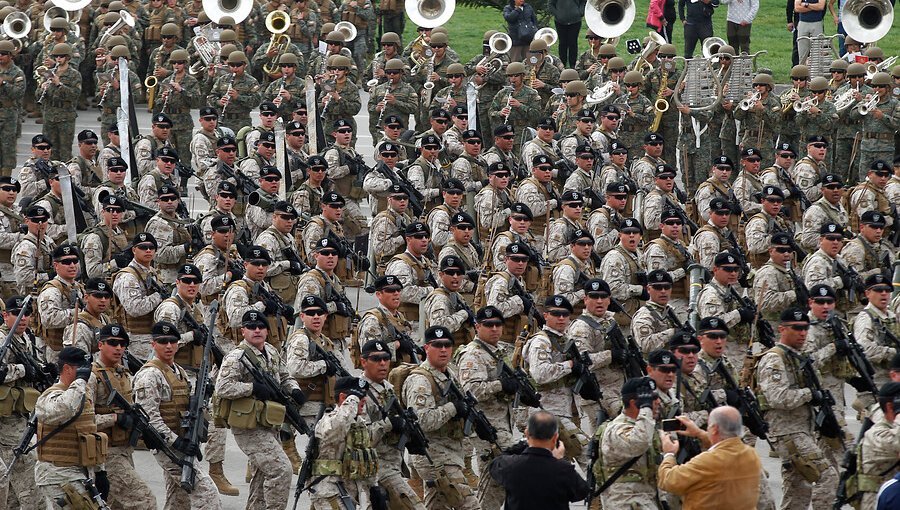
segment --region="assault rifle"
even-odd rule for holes
[[[838,275],[841,279],[849,300],[852,302],[856,302],[857,298],[857,294],[864,294],[865,290],[865,286],[862,279],[855,269],[843,263],[839,260],[835,260],[834,268]]]
[[[353,172],[355,176],[353,187],[362,188],[365,177],[373,170],[365,162],[361,154],[357,153],[351,160],[350,165],[353,169]]]
[[[352,262],[354,267],[363,271],[369,271],[371,264],[367,256],[360,253],[356,252],[350,242],[344,237],[340,237],[331,232],[327,235],[338,244],[343,252],[343,256],[347,257]]]
[[[900,221],[900,215],[895,204],[891,204],[891,216],[893,219],[893,225],[889,228],[891,228],[890,233],[888,237],[888,241],[895,247],[900,247],[900,223],[897,222]]]
[[[599,439],[596,437],[592,437],[588,445],[587,452],[587,457],[589,461],[587,469],[587,482],[589,486],[589,492],[585,501],[588,508],[590,508],[592,501],[598,494],[595,494],[596,486],[596,478],[594,472],[594,466],[599,458]]]
[[[862,348],[857,341],[853,332],[849,328],[845,330],[840,318],[831,311],[827,320],[833,332],[838,355],[846,358],[856,371],[858,375],[848,381],[858,392],[870,392],[877,395],[878,389],[873,378],[876,370],[866,356]]]
[[[669,195],[663,195],[665,202],[665,208],[670,210],[675,213],[682,222],[689,228],[690,234],[692,237],[698,231],[700,227],[688,217],[683,208],[679,205],[673,204],[668,196]]]
[[[791,198],[797,197],[799,200],[799,204],[801,208],[801,214],[812,205],[811,201],[809,199],[799,188],[793,181],[785,169],[779,167],[778,173],[782,181],[786,183],[790,194]]]
[[[154,275],[149,275],[145,281],[145,285],[147,286],[149,293],[159,293],[164,299],[171,295],[171,291],[164,286]]]
[[[310,268],[299,256],[299,255],[295,249],[291,247],[286,247],[282,249],[282,254],[291,265],[290,273],[297,276],[310,270]]]
[[[188,258],[192,258],[198,254],[206,245],[206,240],[200,228],[199,224],[195,223],[189,223],[185,226],[191,236],[190,245],[190,251],[187,255]]]
[[[618,350],[624,352],[625,356],[625,361],[622,367],[625,372],[626,378],[644,377],[647,374],[646,369],[647,365],[644,359],[640,348],[636,343],[632,334],[626,337],[615,321],[613,321],[606,333],[606,339],[610,341],[613,350]]]
[[[6,472],[0,479],[6,479],[13,469],[19,458],[33,449],[30,444],[37,430],[37,420],[35,412],[32,412],[21,435],[19,443],[13,450],[13,458],[7,467]],[[11,331],[15,331],[14,327]]]
[[[380,409],[384,417],[391,416],[400,416],[403,421],[403,430],[400,434],[400,438],[396,446],[397,450],[402,451],[405,449],[411,454],[424,456],[431,462],[433,462],[428,451],[429,442],[422,429],[418,421],[418,416],[411,407],[403,408],[398,398],[395,394],[390,400],[385,407]],[[377,399],[370,393],[373,402],[377,403]]]
[[[124,203],[124,208],[135,212],[135,219],[143,221],[148,220],[155,215],[157,211],[140,203],[134,202],[129,200],[125,192],[120,193],[115,193]],[[104,203],[104,200],[111,192],[104,190],[98,194],[98,200],[101,205]]]
[[[426,355],[424,348],[416,344],[408,334],[398,330],[394,329],[394,337],[399,343],[398,351],[408,353],[412,359],[412,362],[418,364],[421,360],[425,359]]]
[[[420,217],[424,210],[424,195],[408,182],[383,163],[383,162],[379,162],[374,168],[392,182],[392,184],[400,187],[409,197],[409,208],[415,217]]]
[[[196,375],[194,392],[191,396],[187,413],[182,417],[181,428],[186,431],[184,438],[187,444],[191,449],[198,450],[201,444],[207,441],[208,433],[208,423],[206,416],[208,408],[212,382],[209,377],[210,367],[210,354],[212,346],[215,342],[213,336],[219,305],[218,300],[213,300],[209,308],[210,321],[207,327],[203,353],[198,371]],[[194,466],[194,455],[186,455],[183,462],[180,484],[183,489],[190,492],[194,489],[196,473]],[[185,316],[190,315],[186,311]]]
[[[335,369],[335,374],[339,377],[349,377],[351,375],[342,365],[336,356],[331,352],[324,349],[317,343],[310,340],[310,344],[318,357],[327,364],[325,366]]]
[[[740,296],[732,286],[729,286],[729,290],[732,297],[740,303],[742,307],[751,308],[755,311],[755,324],[757,332],[758,340],[761,344],[767,348],[771,348],[775,346],[777,337],[770,323],[764,319],[753,302],[748,298]]]
[[[793,269],[789,260],[786,264],[787,270],[792,282],[796,297],[795,299],[797,306],[804,309],[808,308],[809,293],[806,286]]]
[[[564,349],[567,357],[575,363],[581,365],[582,369],[572,389],[573,393],[577,394],[584,399],[599,402],[602,398],[602,391],[594,373],[589,370],[592,363],[587,352],[579,352],[575,341],[571,340]],[[599,423],[604,420],[598,420]]]
[[[285,304],[281,296],[276,293],[269,291],[261,282],[257,282],[254,286],[254,293],[259,295],[266,306],[266,310],[272,310],[272,314],[278,317],[283,317],[287,320],[289,324],[293,322],[295,313],[294,309],[289,305]]]
[[[537,408],[542,408],[541,401],[541,395],[534,386],[526,373],[519,367],[514,369],[509,366],[502,357],[501,357],[489,351],[488,352],[498,363],[498,369],[497,374],[500,379],[511,379],[516,381],[518,388],[516,394],[516,401],[528,407]],[[513,406],[518,408],[518,405]]]
[[[714,365],[713,372],[718,373],[722,378],[726,386],[731,390],[736,392],[739,403],[738,407],[741,413],[744,424],[753,434],[762,439],[767,440],[767,434],[770,426],[763,416],[759,406],[758,399],[749,387],[740,387],[728,369],[722,361],[718,360]]]
[[[802,357],[792,352],[786,351],[791,356],[798,358],[800,371],[802,372],[806,383],[811,387],[814,396],[817,394],[821,396],[820,403],[812,404],[814,411],[814,424],[816,429],[825,437],[839,440],[843,447],[843,432],[835,414],[833,407],[836,402],[830,391],[822,386],[817,374],[811,358],[807,357]]]
[[[200,324],[187,310],[183,311],[182,319],[185,323],[194,333],[194,338],[196,342],[198,336],[205,339],[212,338],[210,328],[204,324]],[[224,354],[220,347],[213,341],[208,342],[204,341],[204,349],[209,344],[210,353],[216,365],[221,366]],[[212,306],[209,307],[210,313],[212,315]]]
[[[49,363],[42,363],[26,350],[22,349],[14,343],[10,342],[8,346],[14,354],[16,361],[26,367],[26,373],[34,374],[33,379],[29,381],[33,387],[42,393],[48,388],[56,383],[59,375],[56,365]],[[15,328],[10,331],[14,332]]]
[[[474,430],[479,438],[498,446],[497,443],[498,438],[496,429],[481,410],[477,408],[478,401],[470,391],[463,392],[451,379],[443,395],[453,401],[461,401],[465,403],[468,409],[465,419],[464,428],[464,433],[467,437]]]
[[[303,461],[299,470],[297,484],[294,495],[293,510],[296,510],[299,499],[303,492],[311,487],[313,484],[306,485],[309,480],[312,476],[313,463],[319,455],[319,439],[314,433],[310,433],[308,442]],[[325,405],[321,404],[316,420],[318,423],[325,411]]]
[[[242,173],[237,171],[230,167],[224,164],[219,164],[217,170],[224,180],[233,179],[243,195],[248,196],[255,191],[259,190],[259,186],[248,177]]]
[[[726,250],[735,257],[741,269],[741,275],[739,278],[740,285],[745,288],[749,288],[750,284],[747,279],[752,271],[747,261],[746,256],[738,243],[736,238],[733,232],[729,230],[726,238],[732,246]]]
[[[107,406],[114,406],[120,409],[127,415],[131,417],[132,423],[129,438],[129,444],[133,447],[137,445],[139,439],[143,439],[148,449],[157,450],[165,454],[175,463],[179,465],[183,464],[183,459],[171,449],[167,441],[149,422],[149,417],[140,404],[136,403],[130,403],[116,390],[112,389],[107,402]]]
[[[8,352],[12,345],[12,340],[19,325],[26,313],[30,313],[30,303],[33,297],[30,293],[24,299],[20,310],[13,324],[10,328],[9,331],[4,339],[2,346],[0,346],[0,361],[5,360]]]
[[[847,486],[851,478],[857,475],[859,469],[857,449],[855,447],[846,450],[843,458],[840,464],[843,469],[840,476],[835,498],[833,504],[833,510],[841,510],[845,504],[854,502],[861,498],[862,493],[858,491],[853,496],[849,496]],[[865,434],[874,424],[870,417],[866,417],[863,422],[859,431],[855,444],[859,445]]]
[[[280,384],[267,372],[261,369],[248,359],[246,355],[242,355],[239,359],[242,364],[248,371],[254,381],[266,387],[269,393],[276,398],[272,399],[285,407],[285,420],[296,430],[302,434],[310,436],[313,432],[309,427],[300,413],[300,409],[298,403],[293,400],[293,398],[282,389]]]
[[[521,298],[525,307],[524,313],[540,327],[544,326],[545,322],[543,317],[534,304],[533,299],[522,285],[517,278],[512,279],[513,284],[512,294]]]
[[[886,340],[894,344],[895,348],[896,349],[900,350],[900,339],[898,339],[896,335],[887,328],[882,321],[873,317],[873,321],[878,325],[885,339]]]

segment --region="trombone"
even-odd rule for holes
[[[483,67],[487,68],[487,74],[495,72],[503,67],[503,63],[499,56],[508,53],[512,46],[512,41],[510,36],[505,33],[498,32],[490,37],[488,41],[488,46],[490,50],[489,55],[485,56],[477,63],[475,67]],[[480,89],[480,86],[475,87]]]
[[[273,48],[277,51],[274,57],[268,58],[266,62],[263,66],[263,70],[269,77],[274,77],[280,74],[280,68],[278,64],[281,55],[287,51],[291,43],[290,37],[284,33],[290,28],[290,16],[284,10],[276,10],[269,13],[265,20],[266,29],[272,34],[270,41],[266,49],[265,53],[269,53]]]

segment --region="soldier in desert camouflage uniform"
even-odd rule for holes
[[[853,322],[854,335],[866,356],[875,368],[874,382],[879,386],[889,381],[890,377],[888,367],[891,360],[900,350],[896,343],[900,329],[896,314],[888,306],[890,280],[880,273],[868,277],[865,282],[865,295],[869,302]],[[864,402],[871,402],[871,396],[867,396]]]
[[[619,226],[619,244],[607,253],[600,265],[598,276],[609,284],[613,297],[623,306],[623,313],[617,313],[616,318],[620,326],[624,327],[630,324],[631,318],[640,306],[640,302],[649,298],[644,287],[646,280],[645,268],[641,260],[641,253],[637,246],[644,230],[635,218],[625,218]]]
[[[717,317],[723,320],[731,330],[731,337],[726,347],[726,353],[733,359],[743,359],[750,335],[749,325],[754,319],[756,310],[737,299],[742,290],[737,283],[740,270],[737,260],[732,254],[723,252],[716,256],[713,265],[713,278],[700,292],[698,299],[698,313],[700,317]]]
[[[803,215],[802,227],[796,236],[799,246],[808,251],[815,251],[818,247],[821,226],[825,223],[833,223],[841,225],[849,225],[849,216],[842,203],[844,187],[841,177],[835,174],[827,174],[822,177],[821,186],[822,197],[813,203]]]
[[[790,175],[799,188],[811,202],[817,201],[822,195],[820,183],[824,175],[828,173],[827,163],[828,141],[822,135],[812,135],[807,140],[806,148],[807,152],[806,156],[797,161],[791,171]]]
[[[468,266],[457,255],[450,255],[443,258],[439,264],[440,270],[438,274],[439,286],[430,292],[423,301],[425,322],[425,327],[440,326],[447,328],[450,332],[454,341],[454,347],[458,348],[469,343],[474,335],[475,317],[465,299],[459,292]]]
[[[859,275],[863,279],[874,274],[886,274],[893,265],[893,247],[888,240],[883,237],[886,218],[881,213],[874,211],[867,211],[861,215],[859,230],[859,234],[845,244],[841,251],[841,255],[848,267],[854,269]]]
[[[655,350],[665,348],[670,338],[677,333],[683,324],[674,314],[674,310],[669,304],[673,283],[671,276],[667,271],[657,269],[647,274],[647,292],[650,297],[634,315],[631,325],[631,333],[645,354]]]
[[[53,270],[57,275],[45,283],[41,288],[37,298],[36,309],[40,316],[41,336],[46,347],[45,354],[48,361],[54,362],[62,347],[63,334],[65,327],[73,322],[75,303],[81,301],[84,291],[82,284],[76,279],[80,268],[80,253],[75,245],[65,244],[55,248],[52,254],[53,262]]]
[[[553,162],[550,157],[541,154],[534,156],[531,160],[531,176],[519,183],[515,193],[515,200],[528,206],[536,220],[532,222],[530,232],[543,241],[544,231],[549,222],[557,218],[559,214],[557,210],[561,207],[559,193],[552,181]]]
[[[892,205],[885,194],[885,188],[888,181],[893,172],[890,164],[884,161],[878,160],[871,163],[865,180],[850,191],[849,201],[850,229],[858,230],[860,217],[868,211],[877,211],[883,215],[886,227],[893,228],[894,221],[891,210]]]
[[[24,222],[24,218],[15,205],[18,193],[21,189],[21,185],[17,179],[7,176],[0,176],[0,296],[9,297],[16,293],[14,266],[12,262],[12,249],[24,236],[28,229]]]
[[[354,363],[358,365],[358,353],[363,345],[372,340],[385,342],[392,354],[391,365],[396,366],[402,361],[414,359],[414,354],[400,350],[400,343],[397,339],[397,334],[410,335],[412,327],[400,309],[400,296],[403,286],[399,278],[393,275],[385,275],[376,279],[373,285],[378,303],[375,307],[365,312],[362,317],[357,328],[357,336],[356,345],[351,345],[351,350],[354,354]]]
[[[619,237],[618,228],[624,218],[628,204],[630,190],[628,185],[618,181],[614,181],[604,186],[606,203],[602,206],[591,211],[587,221],[587,228],[595,238],[594,252],[601,257],[613,249],[618,242]]]
[[[403,284],[404,288],[401,292],[401,302],[400,309],[410,321],[419,321],[421,317],[420,304],[429,293],[437,286],[434,275],[434,263],[425,254],[430,240],[430,232],[425,224],[420,222],[416,222],[407,226],[404,235],[406,248],[404,252],[393,257],[386,266],[385,274],[396,275]]]
[[[137,189],[141,204],[155,210],[159,210],[158,197],[159,190],[164,186],[175,187],[175,177],[174,170],[179,157],[177,152],[173,149],[169,147],[163,147],[157,152],[155,161],[156,167],[141,178],[138,184]]]
[[[108,312],[112,295],[112,288],[106,281],[96,278],[92,278],[85,283],[84,303],[74,323],[66,326],[63,335],[63,345],[76,347],[92,354],[98,352],[98,333],[102,327],[113,322]]]
[[[841,314],[846,314],[857,302],[864,290],[862,280],[851,278],[847,272],[838,270],[839,265],[846,269],[846,263],[840,254],[845,238],[845,232],[842,226],[831,222],[826,222],[820,228],[819,249],[806,259],[803,266],[803,280],[809,290],[817,284],[825,284],[830,286],[838,292],[839,299],[836,308]]]
[[[547,262],[552,263],[558,262],[570,254],[570,246],[569,242],[573,231],[578,230],[586,230],[583,220],[584,195],[580,191],[568,190],[561,195],[560,200],[563,214],[549,224],[544,254]]]
[[[155,159],[159,157],[160,151],[164,148],[173,148],[171,133],[173,122],[169,116],[163,113],[153,115],[152,120],[151,134],[141,137],[134,145],[135,156],[139,173],[142,178],[155,169],[157,166]]]
[[[113,273],[126,266],[130,259],[127,235],[120,225],[124,212],[124,201],[120,196],[109,194],[99,203],[102,208],[100,215],[102,223],[87,229],[80,238],[80,245],[83,255],[83,260],[87,277],[94,278],[102,278],[109,281]]]
[[[158,189],[158,196],[159,212],[148,221],[146,228],[146,232],[153,235],[157,242],[158,246],[155,259],[162,283],[169,285],[173,284],[176,277],[177,268],[201,250],[203,246],[199,241],[193,239],[183,220],[177,216],[177,210],[180,198],[178,189],[173,186],[163,185]]]
[[[587,230],[575,229],[572,233],[570,239],[570,254],[553,266],[551,277],[553,285],[552,293],[563,296],[575,303],[574,310],[575,315],[580,314],[583,309],[582,301],[584,294],[582,287],[586,281],[596,276],[597,271],[592,253],[595,240]]]
[[[152,352],[151,343],[152,313],[162,300],[166,297],[159,281],[158,271],[152,265],[158,246],[156,239],[150,233],[139,233],[132,240],[130,247],[133,258],[126,267],[115,274],[112,285],[115,297],[122,308],[121,319],[130,336],[130,352],[141,359],[148,359]]]
[[[881,419],[874,418],[875,422],[862,438],[858,456],[862,460],[857,477],[861,480],[859,488],[862,493],[861,508],[869,508],[877,504],[876,500],[881,493],[878,489],[881,487],[880,483],[889,483],[892,478],[896,480],[897,467],[896,460],[900,452],[897,447],[900,442],[899,430],[895,425],[897,413],[894,409],[899,408],[898,399],[900,395],[900,384],[896,381],[881,386],[878,397],[879,407],[882,412]]]
[[[779,232],[793,233],[793,228],[788,219],[781,213],[784,197],[780,187],[768,185],[762,188],[760,199],[762,210],[750,218],[745,227],[745,231],[748,261],[752,267],[757,268],[764,264],[767,259],[770,240],[772,235]]]
[[[16,292],[21,295],[26,295],[35,291],[49,279],[49,271],[52,269],[50,255],[56,247],[55,243],[46,233],[48,225],[49,213],[41,206],[30,206],[24,213],[24,224],[28,231],[12,248],[11,257],[11,262],[14,269]]]
[[[768,254],[769,260],[757,270],[753,283],[752,297],[759,306],[761,317],[769,321],[776,321],[781,311],[795,303],[806,302],[807,288],[799,278],[797,270],[794,264],[794,252],[791,236],[783,231],[772,235],[768,245]],[[800,286],[795,285],[794,275]]]

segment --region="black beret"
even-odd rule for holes
[[[4,303],[5,305],[5,312],[13,314],[18,314],[21,310],[25,303],[25,297],[20,295],[13,295],[6,299]],[[29,303],[29,312],[26,314],[30,314],[30,309],[31,311],[32,307]]]
[[[786,309],[781,313],[779,318],[781,322],[804,322],[808,323],[810,321],[805,309],[795,307],[791,307]]]
[[[665,284],[665,283],[672,284],[674,282],[671,275],[666,271],[661,269],[657,269],[652,271],[647,275],[647,279],[648,285]]]
[[[279,200],[274,205],[274,212],[280,215],[285,216],[291,216],[295,218],[299,215],[293,205],[287,201]]]
[[[90,278],[85,284],[85,292],[92,295],[99,294],[104,294],[108,296],[112,296],[112,289],[109,283],[105,279],[99,278]]]
[[[775,197],[784,198],[784,194],[780,187],[776,186],[768,185],[763,187],[761,196],[764,198],[771,197]]]
[[[237,144],[236,139],[232,136],[222,136],[217,139],[217,148],[220,148],[230,146],[236,146]]]
[[[879,390],[878,397],[895,397],[900,395],[900,382],[886,382]],[[896,412],[899,410],[895,410],[895,414]]]
[[[261,246],[253,245],[248,248],[244,258],[245,262],[260,261],[264,261],[271,264],[272,260],[271,257],[267,249]]]
[[[327,205],[337,205],[344,206],[346,203],[345,199],[337,192],[332,191],[324,194],[320,202]]]
[[[831,222],[827,222],[822,225],[819,230],[821,236],[832,235],[843,235],[844,231],[842,226]]]
[[[700,320],[697,331],[700,334],[710,331],[723,331],[727,334],[730,330],[726,322],[722,318],[716,317],[705,317]]]
[[[499,309],[493,306],[488,305],[481,308],[476,312],[476,322],[481,323],[491,321],[498,321],[502,322],[503,318],[502,314]]]
[[[611,293],[610,288],[608,284],[605,280],[598,278],[594,278],[587,281],[584,285],[583,290],[587,293],[596,292],[605,293],[608,297]]]
[[[516,241],[511,243],[506,246],[505,250],[506,256],[515,255],[522,255],[531,256],[531,250],[527,245],[520,241]]]
[[[31,219],[49,219],[49,213],[43,206],[31,205],[25,213],[25,217]]]
[[[16,192],[21,191],[21,184],[16,178],[9,176],[0,176],[0,185],[10,185],[14,186]]]
[[[821,135],[815,134],[817,135],[812,135],[808,137],[807,142],[808,144],[819,143],[823,143],[827,146],[828,146],[828,142],[827,138]]]
[[[837,299],[836,291],[830,286],[825,284],[818,284],[810,288],[808,294],[810,299],[823,298],[828,298]]]
[[[128,333],[124,327],[117,323],[111,323],[105,325],[100,328],[98,338],[99,341],[104,341],[112,338],[121,339],[129,343],[130,339]]]
[[[334,384],[334,389],[335,395],[339,395],[341,393],[346,393],[351,390],[356,390],[365,393],[368,389],[368,383],[365,379],[349,376],[337,378]]]
[[[612,182],[607,185],[606,190],[606,194],[617,194],[615,195],[624,194],[628,194],[630,190],[628,185],[622,182]]]
[[[662,135],[658,133],[648,133],[644,138],[644,143],[646,143],[664,142],[664,139]]]
[[[157,199],[162,199],[160,198],[171,196],[180,197],[180,193],[178,189],[173,185],[171,186],[167,184],[164,184],[159,187],[157,194]]]
[[[95,132],[89,129],[86,129],[79,132],[77,136],[78,142],[97,142],[99,138]]]
[[[158,244],[155,238],[151,233],[147,232],[143,232],[136,234],[132,240],[131,246],[136,246],[140,244],[147,243],[151,243],[155,249],[158,248]]]
[[[583,204],[584,198],[583,194],[578,191],[570,189],[564,192],[561,197],[562,204],[573,203],[578,203]]]
[[[334,249],[338,250],[339,255],[342,251],[342,248],[338,240],[330,236],[319,239],[314,246],[314,251],[320,251],[326,249]]]
[[[465,187],[463,183],[459,179],[455,178],[446,179],[443,185],[443,192],[457,192],[461,193],[465,192]]]
[[[271,176],[276,176],[280,178],[282,177],[282,173],[278,168],[272,165],[263,165],[260,170],[260,178]]]
[[[710,210],[718,212],[722,211],[726,211],[731,212],[731,208],[728,201],[727,201],[721,197],[716,197],[711,199],[709,205]]]
[[[569,240],[570,244],[572,244],[578,241],[583,239],[587,239],[593,242],[594,238],[588,230],[578,228],[573,230],[570,236]]]
[[[451,340],[451,333],[448,328],[441,326],[431,326],[425,331],[424,336],[424,341],[426,344],[436,340]]]
[[[404,236],[413,236],[423,234],[430,235],[430,230],[428,226],[424,223],[420,221],[416,221],[406,226],[404,230]]]
[[[49,138],[41,134],[33,136],[32,140],[31,145],[34,146],[45,144],[49,145],[51,148],[53,145]]]
[[[199,113],[199,118],[210,117],[214,117],[218,118],[218,111],[216,108],[205,106],[200,108]]]
[[[441,147],[441,140],[437,136],[432,134],[429,134],[422,137],[420,141],[421,143],[421,147],[424,148],[430,147],[439,148]]]
[[[179,338],[180,334],[176,326],[169,322],[161,321],[156,323],[152,327],[151,334],[154,339],[161,338]]]
[[[738,264],[738,260],[734,255],[729,252],[724,251],[717,254],[714,259],[714,266],[734,265]]]
[[[770,246],[791,246],[792,242],[791,235],[785,232],[777,232],[772,235],[770,242]]]
[[[667,164],[660,164],[655,167],[654,173],[656,177],[660,177],[666,175],[675,176],[677,172],[674,168]]]
[[[334,121],[333,126],[333,130],[337,131],[336,130],[344,128],[348,128],[352,129],[352,124],[346,119],[338,119]]]
[[[553,165],[549,157],[543,154],[537,154],[532,159],[532,165],[535,167],[542,165]]]
[[[668,340],[668,348],[673,351],[677,350],[679,347],[691,345],[698,347],[700,347],[700,343],[695,334],[684,330],[676,330],[675,334]]]
[[[268,329],[268,323],[266,313],[255,310],[249,310],[243,314],[242,318],[241,325],[245,327],[260,325]]]
[[[322,156],[318,155],[313,155],[308,158],[307,163],[310,168],[321,168],[319,167],[327,168],[328,164],[326,159]]]
[[[864,212],[860,218],[860,224],[867,224],[873,227],[884,227],[886,224],[886,220],[883,214],[877,211],[872,210]]]
[[[623,144],[620,140],[616,140],[610,143],[609,150],[610,154],[618,153],[621,154],[628,154],[628,147]]]
[[[507,164],[503,162],[494,162],[489,165],[487,171],[489,175],[500,172],[511,172],[511,168]]]
[[[549,310],[551,308],[561,308],[571,312],[575,311],[571,303],[565,296],[559,295],[554,295],[546,298],[544,305],[545,309]]]
[[[78,247],[72,244],[63,244],[55,248],[52,253],[52,260],[57,261],[63,258],[74,256],[75,257],[80,257],[80,253]]]
[[[158,158],[171,158],[177,160],[179,157],[177,152],[174,148],[166,146],[159,149],[155,156]]]
[[[493,136],[496,137],[514,133],[513,127],[508,124],[501,124],[493,128]]]
[[[450,255],[443,258],[440,263],[440,271],[453,268],[464,271],[468,268],[465,263],[461,258],[454,255]]]
[[[722,154],[713,158],[712,164],[715,166],[728,166],[732,168],[734,167],[733,161],[726,155]]]
[[[677,360],[671,351],[663,349],[657,349],[649,353],[647,360],[649,365],[653,366],[670,365],[677,365]]]
[[[625,381],[622,387],[621,395],[626,396],[635,395],[639,393],[651,392],[655,392],[657,388],[655,382],[652,378],[645,376],[646,377],[631,378]]]
[[[234,230],[236,227],[234,220],[230,216],[224,215],[215,215],[210,222],[210,227],[214,230]]]
[[[168,125],[170,128],[173,124],[173,121],[169,116],[164,113],[160,113],[152,116],[152,124],[157,125]]]
[[[520,202],[515,202],[511,207],[511,213],[516,214],[525,215],[529,220],[533,220],[533,214],[529,206],[525,204]]]
[[[58,360],[64,364],[81,366],[86,365],[91,363],[90,355],[78,347],[66,346],[59,353]]]
[[[883,274],[881,273],[877,273],[867,277],[865,280],[865,287],[867,290],[878,286],[887,286],[892,288],[892,281]]]
[[[643,229],[640,223],[637,219],[633,218],[626,218],[622,220],[620,226],[619,231],[625,233],[643,233]]]
[[[469,225],[474,226],[475,222],[471,216],[465,212],[461,211],[457,213],[455,213],[451,216],[450,223],[451,226],[456,226],[468,224]]]
[[[842,177],[836,174],[831,174],[831,173],[823,176],[820,183],[824,186],[830,184],[841,184],[843,187],[843,182]]]
[[[277,106],[272,102],[267,101],[260,104],[259,109],[260,113],[267,112],[273,113],[277,113]]]
[[[378,353],[391,354],[388,344],[379,340],[369,340],[362,346],[361,351],[361,357],[368,358],[372,354]]]
[[[403,285],[401,281],[398,276],[392,275],[383,275],[375,280],[373,284],[375,290],[383,290],[387,288],[391,288],[402,289]]]
[[[740,155],[743,160],[750,157],[760,157],[760,153],[756,148],[750,147],[746,147],[741,151]]]
[[[180,279],[185,276],[194,277],[201,283],[203,279],[201,270],[196,266],[192,264],[183,264],[178,267],[177,275],[179,280]]]
[[[322,310],[327,312],[327,305],[323,299],[318,296],[314,295],[308,295],[302,298],[300,308],[302,312],[309,310],[315,309]]]

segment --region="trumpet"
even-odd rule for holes
[[[865,116],[869,114],[878,104],[880,99],[877,94],[873,94],[863,103],[861,103],[857,106],[857,110],[860,115]]]
[[[745,98],[740,101],[738,106],[741,110],[746,111],[752,109],[761,98],[761,94],[758,90],[748,94],[746,98]]]
[[[224,119],[225,112],[229,103],[230,103],[231,98],[229,94],[233,87],[232,86],[236,76],[236,73],[232,73],[231,77],[229,82],[224,97],[223,95],[224,103],[221,115]]]
[[[813,106],[818,106],[819,102],[817,97],[812,96],[810,97],[793,103],[793,110],[798,113],[808,112]]]
[[[265,27],[272,35],[269,43],[266,49],[265,53],[269,53],[273,48],[277,51],[276,55],[268,59],[264,65],[262,70],[271,77],[280,73],[280,68],[278,64],[281,54],[287,51],[291,43],[291,38],[284,33],[290,28],[290,17],[284,10],[276,10],[269,13],[265,20]]]
[[[881,72],[891,68],[897,60],[897,56],[892,56],[879,63],[872,62],[867,65],[866,70],[866,81],[871,80],[877,72]]]

